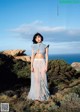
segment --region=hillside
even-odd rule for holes
[[[35,101],[29,100],[27,99],[27,95],[29,91],[30,87],[30,62],[24,61],[20,59],[16,59],[9,55],[7,56],[4,54],[0,53],[0,103],[3,102],[9,102],[10,106],[10,112],[80,112],[80,72],[75,70],[72,66],[68,64],[63,60],[49,60],[49,64],[47,74],[49,90],[51,94],[51,95],[48,101],[41,102],[37,103]]]

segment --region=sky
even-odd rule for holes
[[[4,50],[19,49],[25,49],[27,55],[31,55],[31,47],[32,43],[33,35],[38,32],[42,34],[44,38],[43,44],[49,44],[49,54],[63,54],[80,53],[80,0],[76,0],[78,2],[75,2],[75,0],[1,0],[0,1],[0,51]],[[65,2],[66,1],[68,2]]]

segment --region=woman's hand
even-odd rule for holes
[[[31,72],[34,72],[34,68],[32,66],[31,68]]]

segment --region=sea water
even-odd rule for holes
[[[70,64],[74,62],[80,62],[80,54],[49,54],[49,60],[55,60],[56,59],[63,60]]]

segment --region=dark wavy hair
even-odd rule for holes
[[[43,41],[43,37],[40,33],[36,33],[35,35],[34,33],[33,40],[32,39],[33,43],[37,44],[36,40],[35,40],[37,36],[40,36],[41,38],[41,43]]]

